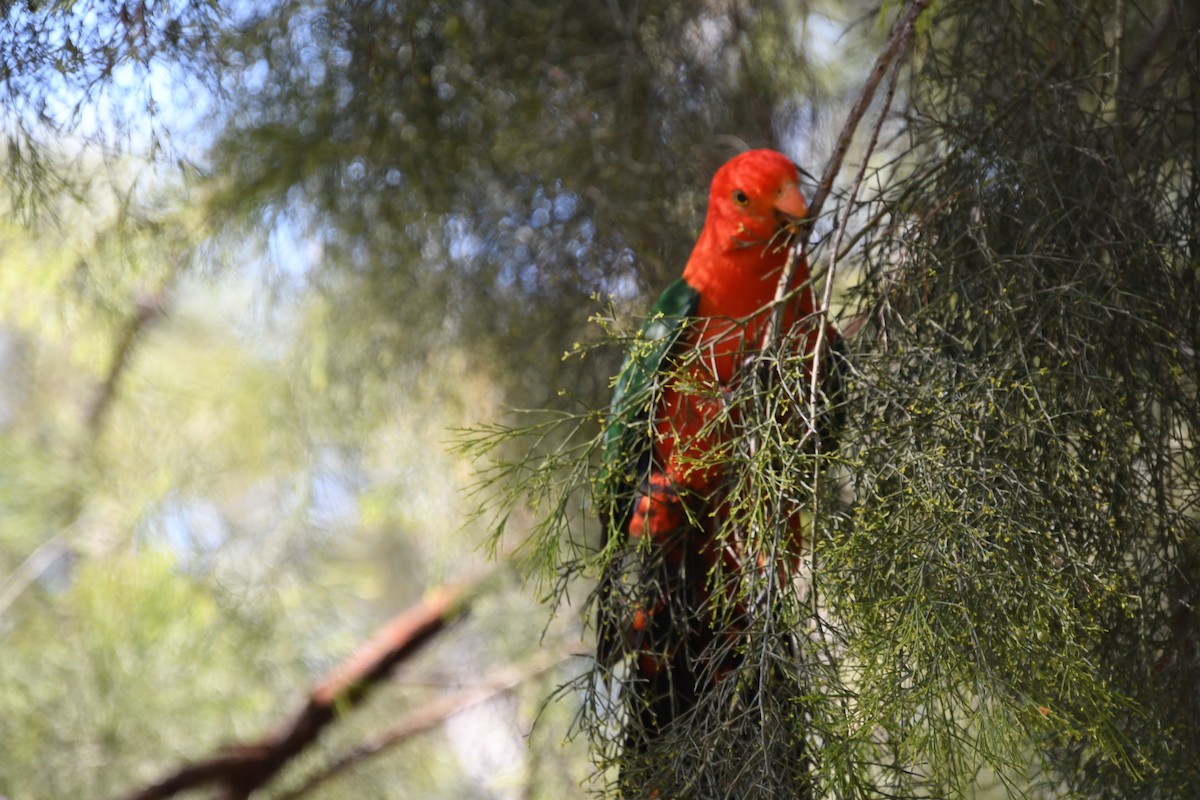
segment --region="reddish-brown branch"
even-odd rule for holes
[[[177,272],[172,271],[159,289],[154,292],[137,298],[134,312],[122,329],[118,332],[108,373],[98,388],[84,415],[86,428],[93,438],[98,438],[116,395],[117,387],[129,363],[136,345],[140,340],[144,331],[162,316],[168,294]]]
[[[371,690],[388,676],[395,666],[409,658],[463,613],[469,604],[470,592],[479,584],[477,580],[466,584],[439,588],[421,602],[398,615],[328,677],[312,690],[307,702],[289,723],[255,743],[227,747],[219,755],[181,767],[167,778],[125,796],[127,800],[161,800],[195,787],[216,784],[228,800],[242,800],[274,778],[284,766],[315,741],[336,717],[359,704]]]
[[[585,645],[579,644],[573,647],[544,651],[520,668],[511,667],[495,672],[479,683],[436,698],[406,716],[395,726],[358,746],[307,779],[303,785],[281,796],[279,800],[297,800],[343,772],[443,722],[456,714],[510,690],[560,664],[570,656],[586,652]]]

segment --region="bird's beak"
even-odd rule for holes
[[[808,206],[796,183],[788,183],[781,187],[777,192],[774,204],[774,208],[783,221],[792,226],[798,223],[808,214]]]

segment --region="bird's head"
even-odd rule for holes
[[[731,238],[738,247],[784,246],[808,213],[808,206],[799,189],[799,170],[793,162],[781,153],[766,148],[746,151],[731,159],[715,173],[710,191],[707,226],[714,228],[721,236]]]

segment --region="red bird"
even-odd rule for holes
[[[598,661],[607,668],[629,655],[630,668],[621,685],[629,711],[626,721],[626,752],[643,753],[672,720],[694,707],[702,691],[739,663],[733,646],[745,609],[716,618],[713,601],[714,574],[734,582],[743,557],[725,521],[732,470],[724,462],[738,413],[725,403],[761,346],[792,237],[808,214],[797,167],[785,156],[772,150],[753,150],[734,157],[717,171],[712,182],[705,224],[681,277],[663,292],[618,375],[606,430],[598,494],[611,562],[598,590],[599,612]],[[816,312],[806,264],[798,267],[781,326],[790,346],[812,357],[819,339],[832,348],[837,334]],[[799,550],[798,534],[782,564],[778,568],[792,569]],[[822,382],[827,384],[830,358],[806,358],[806,365],[820,364]]]

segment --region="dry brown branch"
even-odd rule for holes
[[[587,652],[586,644],[577,644],[545,651],[518,667],[510,667],[497,671],[479,683],[439,697],[409,714],[393,727],[351,750],[309,778],[299,787],[282,795],[278,800],[296,800],[353,767],[443,722],[456,714],[506,692],[562,663],[569,657]]]
[[[435,636],[463,615],[484,578],[477,578],[466,583],[435,589],[421,602],[396,616],[326,679],[313,688],[306,703],[289,722],[257,742],[226,747],[219,755],[181,767],[161,781],[125,795],[126,800],[160,800],[197,787],[216,783],[227,800],[243,800],[270,781],[294,758],[317,740],[326,727],[338,717],[359,704],[372,689],[385,679],[398,664],[410,658]]]

